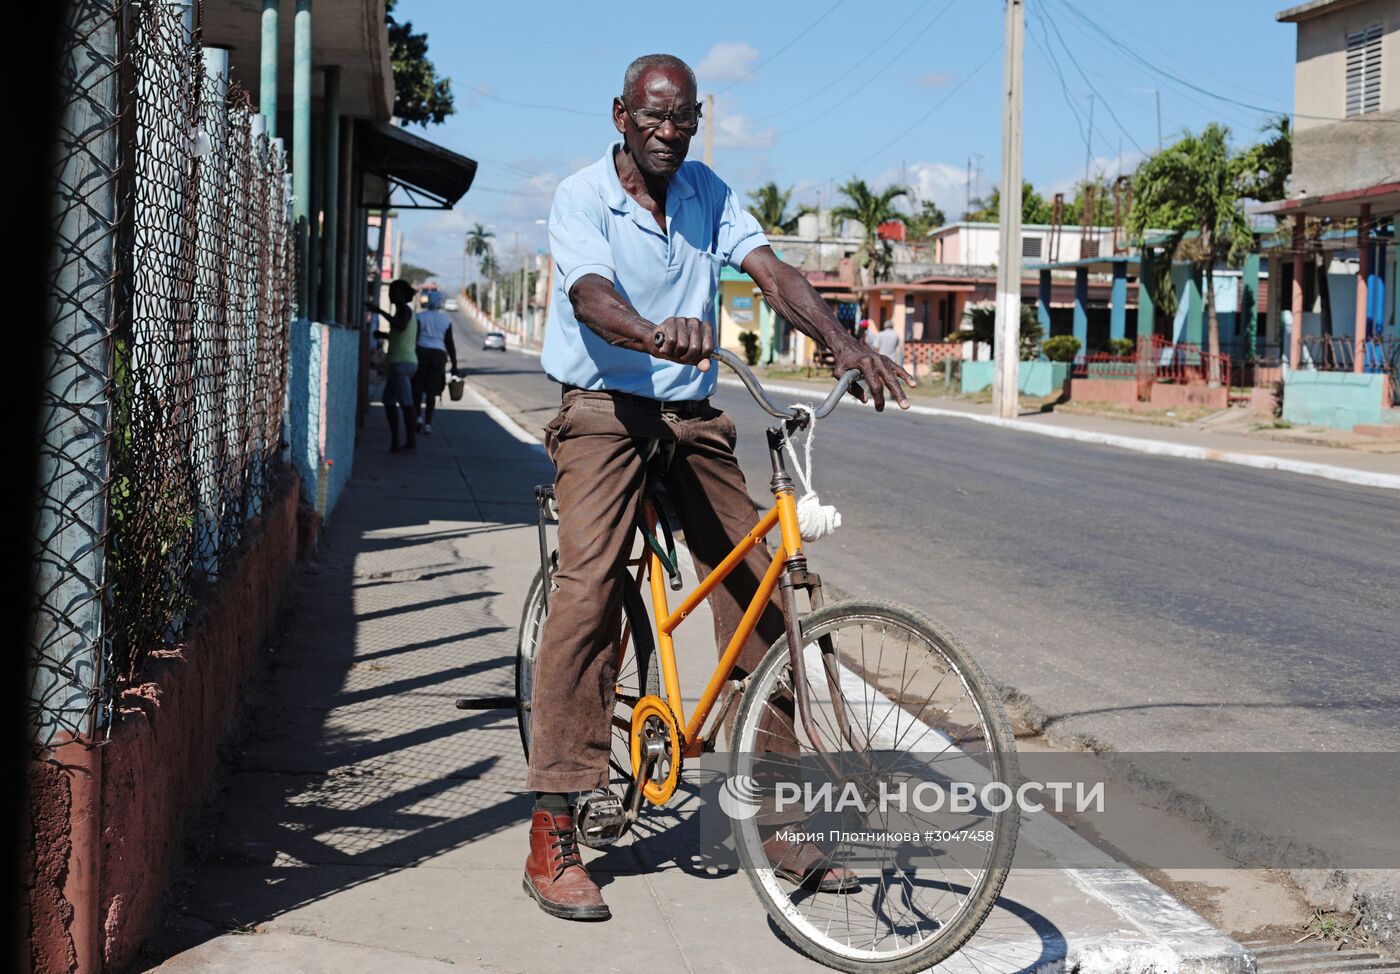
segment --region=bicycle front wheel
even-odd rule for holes
[[[726,808],[742,866],[773,921],[810,957],[842,971],[896,974],[925,970],[951,956],[971,937],[991,910],[1009,871],[1019,824],[1014,802],[995,812],[982,802],[964,811],[931,800],[968,783],[982,794],[1015,795],[1018,772],[1013,738],[997,691],[955,637],[936,623],[906,607],[878,601],[848,601],[829,605],[802,620],[803,668],[819,750],[798,715],[787,639],[779,639],[753,674],[737,716],[728,788],[750,797],[747,816]]]

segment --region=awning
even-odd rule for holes
[[[477,162],[387,123],[358,120],[356,124],[356,166],[369,177],[365,181],[361,204],[371,209],[451,209],[470,187],[477,169]]]
[[[1319,196],[1295,198],[1259,204],[1250,208],[1251,213],[1267,213],[1279,217],[1299,215],[1313,217],[1358,217],[1362,205],[1370,205],[1373,215],[1380,216],[1400,212],[1400,182],[1388,182],[1361,189]]]

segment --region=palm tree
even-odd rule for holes
[[[491,257],[493,269],[494,263],[492,239],[495,235],[478,222],[474,224],[472,228],[466,235],[464,249],[464,256],[481,258],[480,270],[484,277],[489,277],[486,265],[486,258]]]
[[[1143,161],[1134,178],[1134,202],[1128,221],[1131,233],[1140,240],[1149,226],[1166,229],[1174,233],[1168,249],[1189,260],[1204,272],[1210,360],[1210,386],[1218,386],[1221,380],[1219,362],[1220,344],[1219,323],[1214,302],[1213,267],[1218,261],[1234,259],[1252,247],[1253,235],[1240,205],[1240,162],[1228,146],[1229,128],[1212,122],[1198,135],[1184,134],[1177,142]],[[1187,240],[1188,233],[1196,233],[1195,240]]]
[[[834,221],[854,220],[862,225],[864,237],[862,245],[855,256],[857,265],[864,269],[863,283],[875,283],[882,277],[881,271],[887,268],[889,260],[889,245],[881,247],[878,240],[878,228],[880,224],[893,221],[904,223],[906,217],[895,209],[894,201],[911,193],[905,186],[891,186],[878,194],[870,189],[864,180],[853,179],[840,187],[840,191],[850,201],[849,205],[834,207],[831,212]]]
[[[793,233],[797,227],[799,217],[814,210],[809,206],[800,206],[796,214],[789,216],[788,207],[793,191],[792,186],[785,190],[780,189],[775,182],[771,181],[748,193],[751,204],[748,208],[750,213],[755,216],[766,233],[780,235]]]

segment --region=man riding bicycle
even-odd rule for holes
[[[887,394],[905,409],[909,404],[901,382],[915,384],[901,367],[850,336],[801,273],[778,260],[758,223],[709,167],[684,160],[700,119],[694,74],[684,62],[670,55],[648,55],[632,62],[612,106],[612,122],[621,135],[600,160],[565,179],[555,193],[548,230],[557,273],[541,364],[563,387],[560,411],[546,427],[546,449],[557,470],[555,488],[559,511],[558,565],[535,664],[528,788],[536,792],[524,886],[548,914],[571,919],[606,919],[610,912],[579,857],[568,794],[607,787],[616,660],[611,651],[621,609],[620,568],[629,555],[650,444],[660,440],[672,454],[665,481],[679,509],[687,544],[702,576],[725,556],[758,517],[735,457],[735,424],[708,402],[714,388],[714,305],[721,266],[727,264],[751,276],[779,316],[832,351],[837,376],[859,368],[878,411]],[[768,557],[757,547],[709,598],[719,647],[726,645],[767,566]],[[764,613],[737,664],[749,673],[785,629],[776,597]],[[783,863],[796,880],[841,884],[840,873],[795,851]]]

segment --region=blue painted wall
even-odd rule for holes
[[[1056,394],[1061,390],[1068,375],[1069,363],[1033,360],[1020,362],[1018,373],[1018,384],[1021,394],[1040,397]],[[995,363],[990,361],[964,361],[961,366],[961,392],[966,394],[979,391],[992,385]]]
[[[291,332],[288,397],[289,407],[288,437],[292,462],[303,479],[305,495],[327,521],[353,470],[356,392],[358,363],[357,333],[348,329],[300,320],[294,323]],[[326,430],[323,452],[320,432],[323,416]]]
[[[1318,425],[1348,430],[1357,424],[1400,423],[1400,411],[1384,408],[1383,395],[1387,387],[1387,376],[1379,373],[1366,374],[1293,370],[1286,376],[1282,416],[1288,422],[1300,425]]]

